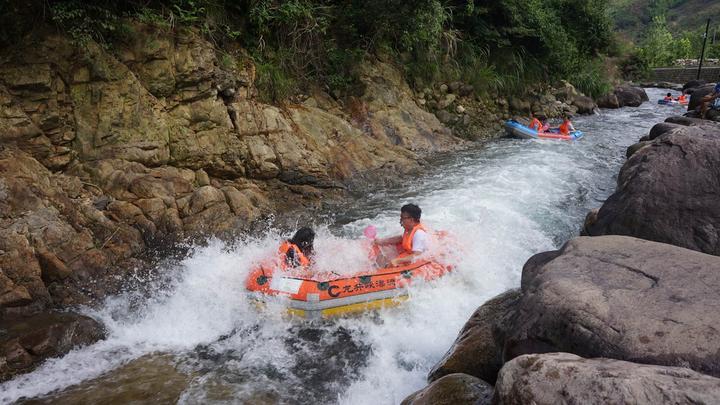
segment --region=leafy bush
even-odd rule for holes
[[[115,38],[119,37],[126,29],[122,23],[120,18],[115,9],[108,4],[102,2],[92,3],[74,0],[58,2],[51,5],[51,10],[52,20],[65,30],[73,39],[77,44],[84,44],[90,39],[94,40],[103,45],[107,44]]]
[[[489,2],[442,0],[142,0],[85,2],[77,0],[43,0],[51,3],[52,20],[76,38],[91,38],[101,42],[111,41],[120,31],[124,17],[132,17],[164,29],[186,26],[196,27],[221,48],[224,42],[239,39],[258,62],[258,82],[265,97],[276,100],[312,82],[322,84],[332,94],[341,96],[350,92],[358,84],[357,67],[367,56],[383,54],[403,67],[408,79],[419,87],[446,80],[461,80],[484,92],[523,92],[529,84],[573,77],[590,90],[601,82],[602,70],[591,67],[601,55],[614,49],[605,0],[501,0]],[[6,0],[19,5],[19,0]]]

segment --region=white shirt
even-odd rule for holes
[[[416,253],[420,253],[425,252],[428,248],[428,234],[421,229],[417,229],[414,234],[412,240],[412,251]]]

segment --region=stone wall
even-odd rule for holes
[[[651,80],[657,82],[686,83],[697,78],[697,67],[689,67],[685,68],[659,68],[653,69]],[[720,76],[720,67],[716,66],[710,67],[703,67],[699,78],[708,82],[716,82]]]

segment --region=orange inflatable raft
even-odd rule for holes
[[[246,289],[253,293],[253,298],[261,302],[265,301],[268,297],[279,296],[287,298],[288,313],[308,318],[319,318],[358,312],[396,305],[407,299],[409,286],[420,281],[428,281],[436,279],[451,271],[454,266],[442,264],[434,260],[421,260],[401,266],[366,270],[348,275],[339,275],[331,272],[316,274],[310,269],[301,269],[281,270],[276,263],[266,263],[254,268],[246,282]]]

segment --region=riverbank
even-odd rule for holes
[[[571,240],[560,249],[535,255],[523,266],[521,288],[501,294],[480,307],[462,329],[453,346],[428,375],[429,386],[405,399],[406,404],[421,404],[450,390],[464,399],[460,402],[502,403],[612,402],[687,402],[714,403],[720,399],[720,380],[717,311],[720,307],[719,208],[720,126],[715,122],[683,117],[672,117],[654,127],[638,144],[628,147],[627,160],[619,174],[616,190],[599,209],[588,214],[582,236]],[[573,379],[561,378],[564,373],[572,373]]]

